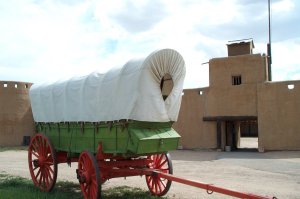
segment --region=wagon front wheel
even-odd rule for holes
[[[101,188],[99,170],[95,157],[89,151],[85,151],[80,154],[80,156],[78,162],[77,177],[79,181],[82,193],[83,193],[84,198],[92,199],[96,199],[100,198],[101,194]]]
[[[57,163],[55,151],[47,136],[41,133],[37,133],[31,140],[28,150],[28,158],[29,168],[32,180],[35,186],[39,187],[42,191],[49,192],[52,190],[56,182],[57,176]]]
[[[160,178],[159,176],[155,175],[148,175],[150,176],[146,176],[146,182],[150,192],[154,195],[158,196],[162,196],[166,194],[169,191],[172,181],[169,180],[164,178]],[[164,173],[171,174],[173,174],[173,168],[171,159],[169,153],[165,153],[167,154],[157,154],[149,156],[147,157],[153,161],[147,166],[151,169],[154,169]]]

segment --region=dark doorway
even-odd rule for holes
[[[241,136],[242,137],[258,137],[258,126],[257,121],[242,121],[240,126]]]
[[[232,121],[226,121],[225,124],[225,131],[226,141],[225,146],[230,146],[231,148],[229,149],[233,150],[237,149],[236,134],[235,123]]]

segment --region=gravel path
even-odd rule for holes
[[[174,174],[178,176],[207,183],[212,183],[215,185],[240,191],[256,194],[274,196],[280,199],[300,199],[300,151],[266,152],[268,153],[248,152],[227,152],[205,151],[195,151],[179,150],[170,153],[173,160]],[[0,152],[0,172],[5,172],[9,174],[30,178],[27,161],[27,151],[10,151]],[[195,188],[177,183],[173,183],[167,196],[170,198],[208,198],[215,199],[232,198],[216,193],[210,195],[206,194],[205,190]],[[114,179],[110,180],[103,185],[103,189],[110,187],[125,185],[147,189],[144,177],[129,177],[125,179]],[[59,165],[58,170],[58,180],[65,180],[77,182],[75,171],[77,164],[73,163],[71,168],[64,164]]]

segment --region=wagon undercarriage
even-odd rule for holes
[[[216,192],[239,198],[259,199],[276,198],[274,197],[268,197],[245,193],[240,192],[219,187],[213,185],[189,180],[173,176],[173,167],[169,153],[153,154],[146,156],[129,157],[117,156],[110,154],[103,153],[102,145],[98,144],[98,149],[96,155],[95,155],[89,151],[82,151],[78,157],[68,157],[68,153],[63,151],[55,151],[48,137],[39,133],[34,136],[31,141],[28,152],[28,157],[30,173],[35,186],[39,187],[42,191],[49,192],[54,188],[57,176],[57,164],[64,163],[78,162],[78,167],[76,170],[77,177],[84,198],[101,198],[101,184],[112,178],[135,176],[141,176],[145,175],[147,185],[151,194],[158,196],[163,196],[169,191],[172,181],[204,189],[210,194]]]

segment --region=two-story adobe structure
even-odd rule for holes
[[[254,136],[258,136],[258,151],[273,150],[300,150],[300,122],[298,121],[300,117],[300,81],[294,81],[274,82],[268,81],[269,77],[268,70],[268,57],[264,55],[251,53],[254,47],[253,40],[249,41],[241,41],[228,44],[228,57],[218,58],[214,58],[209,61],[209,87],[192,89],[185,89],[178,121],[173,127],[182,135],[181,144],[182,148],[190,149],[199,148],[216,148],[224,150],[225,146],[231,146],[232,149],[239,147],[241,134],[249,134]]]

